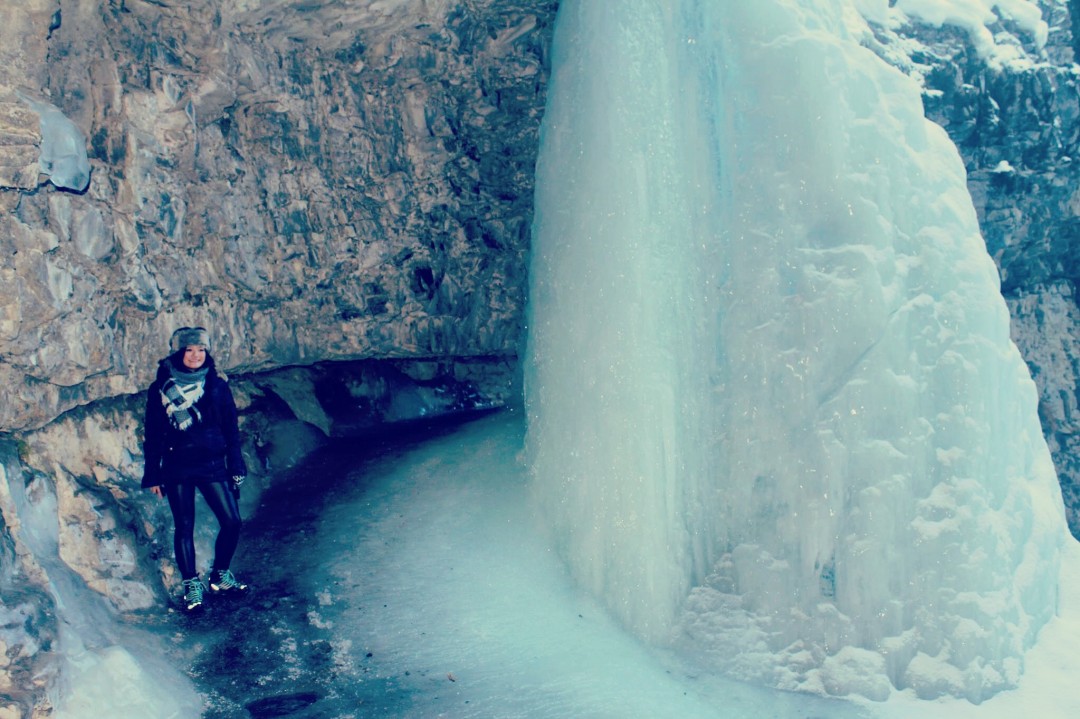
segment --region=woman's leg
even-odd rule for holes
[[[223,571],[229,569],[232,558],[238,543],[242,522],[236,498],[225,482],[203,482],[199,487],[208,505],[215,515],[220,527],[215,544],[215,555],[212,569]]]
[[[197,576],[194,542],[195,490],[191,484],[170,484],[164,488],[174,520],[174,551],[177,565],[183,579],[191,579]]]

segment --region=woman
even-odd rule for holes
[[[209,335],[203,327],[183,327],[174,332],[171,341],[172,354],[160,361],[156,378],[148,392],[145,421],[145,470],[142,486],[160,497],[167,497],[174,521],[174,547],[176,560],[183,582],[183,605],[187,611],[195,610],[203,604],[205,588],[197,570],[194,542],[195,492],[200,491],[219,523],[209,587],[212,593],[238,593],[247,589],[229,569],[238,541],[242,523],[237,502],[238,489],[247,473],[241,450],[236,407],[227,381],[217,374],[209,349]]]

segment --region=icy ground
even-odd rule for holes
[[[215,602],[201,617],[163,623],[173,661],[185,666],[208,703],[204,719],[283,717],[333,719],[372,717],[733,718],[960,717],[1072,717],[1069,674],[1077,671],[1075,621],[1051,623],[1048,636],[1073,637],[1028,655],[1031,672],[1022,689],[976,707],[963,702],[915,702],[899,694],[886,704],[862,704],[780,692],[695,674],[674,656],[638,643],[619,628],[596,603],[572,586],[532,513],[520,456],[525,422],[519,413],[505,412],[460,425],[443,425],[431,436],[398,437],[361,450],[354,444],[325,452],[292,473],[281,489],[267,494],[258,513],[248,521],[236,571],[258,587],[249,599],[236,603]],[[1075,580],[1063,594],[1072,606],[1080,596]]]

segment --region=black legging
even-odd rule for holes
[[[183,579],[191,579],[197,575],[194,541],[195,509],[195,492],[196,486],[217,518],[220,528],[216,539],[213,569],[220,570],[228,569],[237,546],[242,523],[236,499],[229,487],[224,482],[202,482],[197,484],[183,483],[170,484],[164,487],[174,521],[174,548],[177,564]]]

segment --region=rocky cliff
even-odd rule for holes
[[[65,586],[88,586],[125,614],[160,605],[172,584],[166,506],[139,489],[142,396],[175,326],[201,324],[209,329],[217,362],[233,378],[255,478],[244,502],[253,503],[262,481],[332,435],[380,422],[501,404],[514,394],[513,361],[521,336],[532,185],[554,0],[402,0],[372,4],[276,0],[30,0],[6,5],[0,31],[0,380],[0,527],[0,716],[47,716],[55,703],[61,654],[71,648],[61,608]]]
[[[0,70],[0,199],[0,250],[4,259],[0,312],[0,381],[7,389],[0,410],[0,431],[40,427],[71,408],[144,388],[173,326],[201,323],[211,330],[220,364],[242,373],[293,364],[375,357],[510,356],[520,338],[524,263],[530,219],[532,171],[543,99],[545,41],[555,2],[444,2],[330,3],[112,0],[34,1],[11,10],[0,39],[9,60]],[[43,108],[54,108],[84,133],[91,171],[84,186],[59,187],[34,163],[48,125]]]

